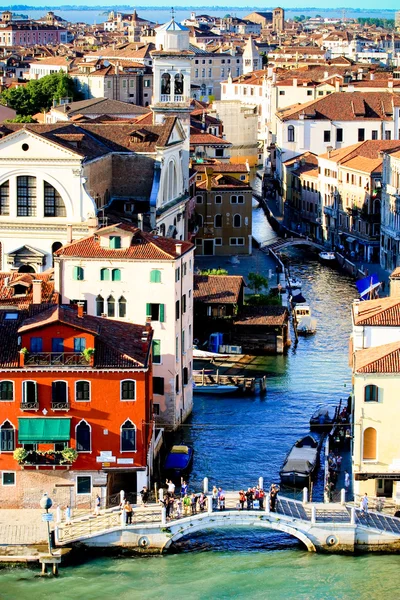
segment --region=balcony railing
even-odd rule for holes
[[[66,411],[70,410],[70,405],[68,401],[56,401],[52,400],[51,404],[51,408],[54,412],[55,411],[61,410]]]
[[[47,352],[33,353],[29,352],[25,357],[25,361],[24,362],[25,366],[84,366],[86,367],[90,366],[90,362],[80,353],[70,352]]]
[[[38,411],[39,409],[39,402],[37,401],[29,401],[27,402],[21,402],[20,407],[21,410],[28,411]]]
[[[24,467],[25,466],[61,466],[68,467],[73,463],[65,460],[63,456],[61,451],[57,451],[44,453],[40,453],[36,451],[29,451],[26,457],[20,464]]]
[[[169,103],[172,102],[182,103],[189,100],[187,97],[183,95],[178,95],[162,94],[161,97],[161,102]]]

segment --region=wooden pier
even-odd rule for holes
[[[220,374],[218,369],[216,373],[209,373],[208,370],[202,369],[202,371],[193,374],[193,380],[196,385],[208,386],[209,385],[236,385],[240,391],[248,393],[255,393],[258,386],[261,393],[265,394],[267,390],[267,385],[266,376],[260,377],[248,377],[240,375],[234,375]]]

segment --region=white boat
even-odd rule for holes
[[[323,261],[331,262],[336,260],[336,256],[334,252],[329,252],[325,251],[319,253],[319,258]]]
[[[239,256],[235,255],[231,257],[231,258],[228,262],[233,265],[237,265],[240,264]]]
[[[302,285],[302,284],[301,280],[295,277],[288,277],[287,282],[288,287],[289,287],[292,289],[301,289]]]
[[[197,348],[194,345],[193,350],[193,358],[200,360],[208,360],[218,358],[228,358],[231,356],[228,354],[224,354],[216,353],[208,351],[201,350]]]
[[[296,305],[293,310],[294,318],[296,322],[298,334],[304,335],[308,335],[316,333],[317,323],[316,319],[311,317],[311,310],[308,304],[302,304],[300,305]]]
[[[209,385],[193,384],[193,393],[210,394],[217,395],[228,394],[232,394],[238,392],[238,387],[234,385],[229,385],[211,384]]]

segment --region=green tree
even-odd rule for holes
[[[37,121],[31,116],[17,116],[16,118],[7,120],[4,122],[13,123],[37,123]]]
[[[256,295],[261,294],[264,290],[268,289],[268,278],[264,277],[264,276],[257,273],[251,272],[250,272],[247,278],[251,288],[253,289]]]

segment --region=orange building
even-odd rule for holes
[[[47,491],[56,505],[91,506],[97,493],[105,506],[122,490],[133,495],[148,483],[150,474],[148,456],[153,434],[152,411],[151,327],[86,315],[81,307],[51,305],[37,303],[21,309],[19,304],[0,310],[1,337],[0,358],[0,438],[1,442],[0,465],[0,506],[36,506],[42,494]]]

